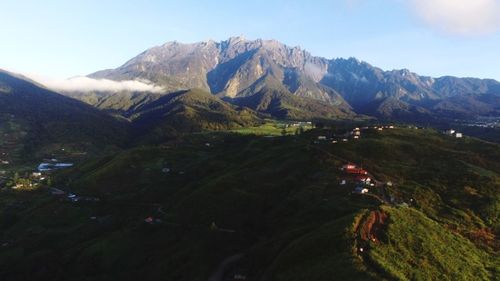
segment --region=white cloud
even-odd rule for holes
[[[125,91],[148,92],[164,92],[163,88],[150,83],[149,81],[142,81],[132,80],[116,81],[105,79],[94,79],[83,76],[79,76],[67,79],[49,78],[37,75],[27,74],[26,76],[50,89],[57,91],[75,92],[76,91],[80,92],[97,91],[109,91],[114,92]]]
[[[462,35],[482,35],[495,32],[500,30],[500,0],[410,0],[411,6],[415,10],[417,15],[428,25],[441,31],[453,34]]]

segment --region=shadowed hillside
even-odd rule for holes
[[[75,278],[134,280],[138,278],[152,280],[159,276],[175,280],[207,280],[227,258],[234,261],[223,272],[227,277],[242,273],[253,280],[347,280],[409,280],[420,279],[467,280],[472,276],[480,280],[490,280],[497,272],[494,258],[498,252],[498,193],[500,174],[498,145],[467,138],[454,139],[431,130],[400,129],[363,131],[361,140],[344,142],[317,141],[317,136],[339,133],[315,129],[299,135],[273,138],[209,133],[187,136],[180,142],[137,148],[85,163],[57,175],[54,185],[80,195],[100,198],[97,203],[60,201],[44,192],[24,193],[28,205],[14,218],[2,221],[5,226],[1,237],[11,245],[0,251],[2,280],[21,280],[28,273],[40,280],[65,280]],[[354,184],[339,168],[348,161],[362,165],[377,182],[365,195],[353,194]],[[381,209],[385,216],[377,223],[372,222],[368,214]],[[59,261],[47,267],[41,266],[40,261],[55,258]],[[340,180],[348,178],[348,184],[342,185]],[[5,201],[14,194],[6,193]]]

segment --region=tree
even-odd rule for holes
[[[287,135],[287,132],[285,128],[283,128],[281,132],[282,137],[283,136]]]

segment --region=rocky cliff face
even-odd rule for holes
[[[126,63],[117,69],[100,71],[89,76],[96,78],[105,78],[118,80],[143,78],[150,80],[165,87],[174,89],[185,88],[198,88],[229,97],[235,97],[260,80],[270,76],[284,83],[292,93],[314,96],[313,92],[317,91],[320,99],[328,99],[327,93],[304,85],[318,83],[328,70],[328,60],[315,57],[297,47],[292,48],[273,40],[258,40],[250,41],[240,37],[234,37],[225,41],[219,42],[209,41],[190,44],[183,44],[176,42],[170,42],[163,45],[149,49]]]
[[[147,50],[117,69],[100,71],[89,76],[96,78],[105,78],[118,80],[129,79],[146,79],[163,86],[169,90],[199,88],[228,99],[239,99],[260,93],[264,87],[268,90],[272,88],[287,91],[290,95],[321,101],[336,107],[351,108],[360,113],[388,116],[393,112],[407,111],[432,114],[438,104],[440,110],[453,110],[450,105],[462,112],[466,111],[472,114],[500,114],[500,105],[477,107],[483,109],[488,108],[487,112],[469,111],[464,108],[463,100],[485,99],[484,95],[500,95],[500,83],[493,80],[448,77],[436,78],[421,76],[407,70],[384,71],[367,63],[353,58],[347,59],[327,59],[313,56],[298,47],[290,47],[274,40],[247,40],[242,37],[233,37],[227,40],[219,42],[209,41],[190,44],[171,42]],[[460,98],[453,98],[466,95],[468,99]],[[493,97],[486,99],[497,101]]]

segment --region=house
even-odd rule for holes
[[[452,135],[456,133],[456,130],[452,129],[449,129],[445,131],[445,134]]]
[[[364,194],[369,192],[370,191],[366,188],[358,186],[358,187],[355,188],[354,193],[360,194]]]
[[[9,161],[3,160],[2,159],[1,164],[8,165],[9,165]]]
[[[368,173],[367,171],[361,168],[354,168],[352,169],[347,169],[343,170],[348,174],[359,175],[367,175]]]
[[[390,129],[394,129],[394,126],[390,125],[389,128]]]
[[[367,183],[371,182],[371,178],[365,175],[360,175],[362,176],[357,176],[356,179],[356,181],[360,182]]]
[[[356,136],[360,136],[361,134],[361,132],[359,131],[355,131],[352,133]]]
[[[455,137],[458,138],[462,138],[463,136],[463,134],[461,133],[457,133],[459,132],[455,133]]]
[[[347,142],[349,140],[345,138],[341,140],[344,142]]]
[[[344,178],[342,181],[341,179],[340,185],[346,185],[346,181]]]
[[[41,177],[42,173],[40,172],[33,172],[32,175],[34,177]]]
[[[380,127],[376,129],[379,131],[383,131],[383,129],[384,128]]]
[[[335,144],[339,141],[336,140],[333,140],[332,143]]]
[[[355,134],[354,139],[359,139],[359,137],[360,136],[356,135]]]
[[[45,162],[38,165],[37,170],[40,172],[46,172],[59,169],[63,169],[68,168],[73,166],[73,163],[47,163]]]
[[[356,169],[357,168],[356,165],[349,163],[344,165],[343,164],[342,170],[352,169]]]
[[[317,139],[320,140],[326,140],[327,139],[326,136],[318,136]]]

